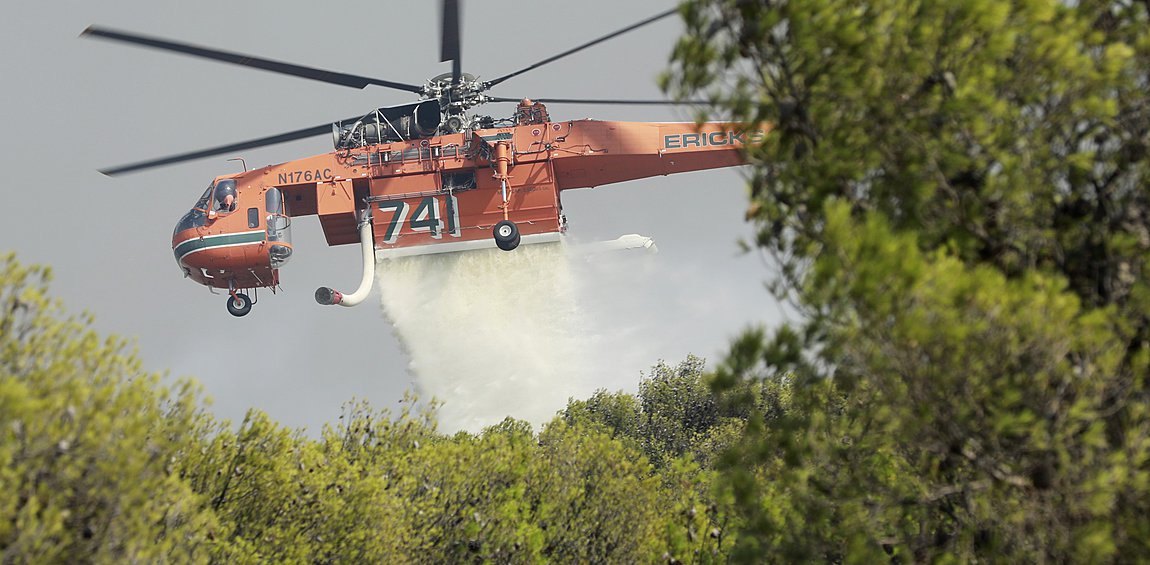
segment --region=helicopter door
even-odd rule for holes
[[[292,253],[290,230],[290,222],[282,191],[275,187],[271,187],[266,193],[267,227],[267,240],[270,245],[269,254],[272,268],[279,268],[289,260]]]

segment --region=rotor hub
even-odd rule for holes
[[[488,87],[475,76],[467,73],[461,73],[458,82],[455,81],[452,73],[445,73],[429,79],[422,89],[424,97],[438,99],[445,116],[460,116],[471,108],[490,101],[490,98],[481,93]]]

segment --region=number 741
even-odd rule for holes
[[[440,197],[430,196],[422,198],[408,219],[409,205],[406,201],[398,200],[381,202],[377,205],[380,211],[393,211],[385,232],[383,242],[389,244],[395,243],[406,220],[412,232],[428,232],[434,239],[440,239],[444,231],[443,217],[446,219],[446,232],[453,237],[460,237],[459,214],[456,197],[452,195],[443,196],[443,208],[441,208]]]

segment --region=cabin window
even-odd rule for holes
[[[290,220],[282,191],[275,187],[267,189],[265,200],[265,207],[267,211],[266,223],[267,241],[272,244],[269,249],[269,256],[272,268],[280,268],[290,259],[292,252],[290,230]]]
[[[259,209],[252,207],[254,208],[248,208],[247,212],[248,220],[248,228],[259,228]]]

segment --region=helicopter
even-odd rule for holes
[[[328,246],[359,243],[363,262],[361,285],[350,294],[321,286],[314,295],[320,305],[356,306],[371,292],[377,260],[496,247],[511,252],[521,244],[557,242],[567,230],[560,192],[662,175],[743,165],[743,146],[761,142],[770,128],[717,122],[638,122],[552,119],[545,103],[658,105],[692,103],[699,101],[507,98],[486,94],[491,88],[516,76],[677,13],[673,8],[488,82],[461,70],[460,0],[441,0],[441,62],[452,61],[452,70],[418,85],[325,70],[92,25],[80,37],[114,41],[355,88],[377,86],[419,95],[413,102],[378,108],[364,115],[289,132],[100,170],[104,175],[113,176],[330,133],[334,149],[330,152],[216,177],[174,227],[171,247],[183,276],[209,288],[227,291],[227,311],[238,318],[251,312],[257,289],[280,289],[280,270],[292,257],[291,220],[296,217],[317,215]],[[471,113],[472,109],[488,103],[516,103],[514,112],[505,119]]]

